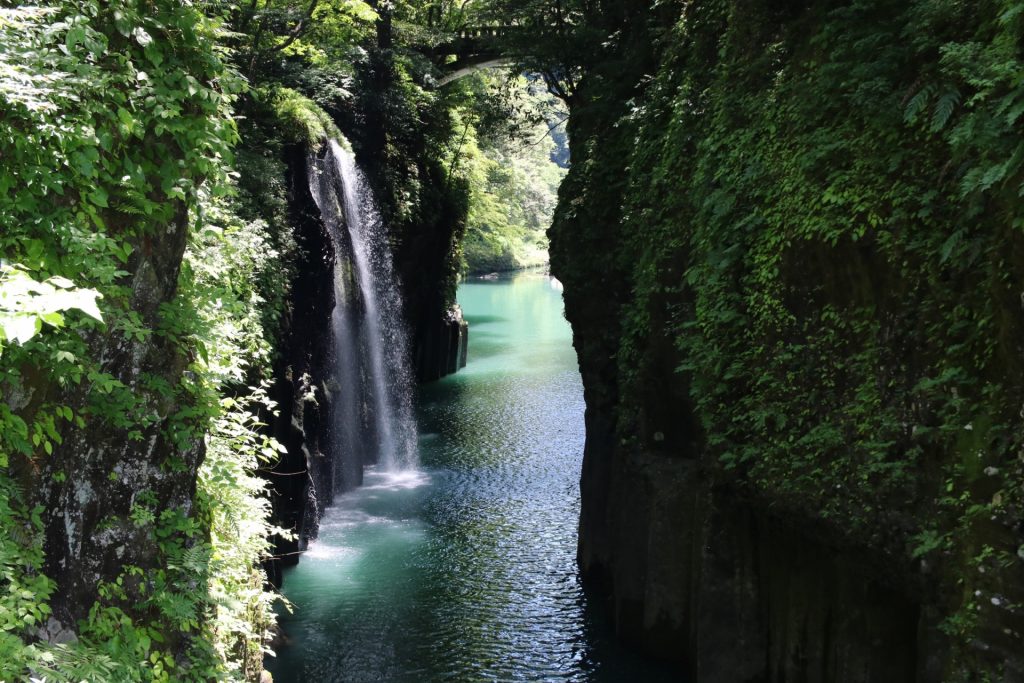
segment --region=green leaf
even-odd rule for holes
[[[933,85],[926,85],[919,90],[910,100],[907,105],[904,112],[904,120],[909,123],[914,122],[917,118],[921,111],[923,111],[928,102],[931,98],[935,89]]]
[[[133,128],[135,122],[134,118],[130,112],[123,108],[118,108],[117,113],[117,117],[122,124],[130,130]]]
[[[96,205],[104,208],[108,207],[108,193],[101,187],[96,186],[89,195],[90,200]]]
[[[958,91],[954,89],[946,92],[940,97],[935,106],[930,128],[933,133],[937,132],[946,126],[960,100],[960,95]]]
[[[60,313],[55,311],[42,314],[41,317],[42,321],[54,327],[62,327],[64,324],[64,316]]]
[[[132,35],[138,44],[144,48],[150,45],[153,41],[153,39],[145,29],[141,27],[136,27],[132,33]]]
[[[150,43],[144,47],[144,52],[147,59],[155,66],[159,67],[164,62],[164,56],[157,43]]]
[[[6,313],[0,312],[0,330],[3,334],[4,339],[20,344],[24,344],[30,340],[41,330],[42,322],[36,315],[24,313]]]
[[[966,231],[962,228],[953,233],[944,243],[940,251],[940,263],[946,263]]]

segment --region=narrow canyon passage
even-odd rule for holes
[[[475,280],[460,287],[458,298],[473,329],[466,370],[422,389],[419,397],[420,469],[394,472],[368,471],[364,486],[342,496],[323,518],[319,537],[297,567],[285,573],[284,592],[296,610],[281,621],[289,642],[268,665],[278,683],[309,681],[499,680],[634,681],[678,680],[671,671],[632,655],[615,642],[598,605],[584,596],[575,560],[579,499],[578,483],[584,439],[582,387],[557,282],[540,273],[523,273],[496,281]]]
[[[35,0],[0,4],[0,683],[258,683],[337,682],[1024,683],[1024,0],[244,0]]]

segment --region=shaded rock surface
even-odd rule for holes
[[[134,391],[155,419],[133,440],[101,418],[88,421],[83,428],[72,424],[65,429],[62,444],[30,471],[17,472],[25,483],[30,506],[42,505],[45,537],[45,574],[56,582],[56,591],[50,602],[53,613],[42,635],[57,643],[74,639],[78,622],[86,618],[97,597],[97,585],[120,576],[125,565],[145,570],[162,568],[165,560],[160,543],[150,528],[132,522],[138,496],[145,491],[152,509],[177,512],[187,519],[192,517],[197,473],[205,451],[201,439],[175,439],[172,427],[179,401],[153,388],[158,380],[172,387],[179,383],[190,361],[182,348],[161,335],[127,338],[116,330],[93,333],[88,341],[93,357],[100,359],[102,370]],[[151,329],[158,329],[160,307],[174,298],[189,229],[185,207],[179,203],[173,219],[140,233],[127,266],[126,286],[130,290],[129,305]],[[25,388],[27,406],[56,398],[80,412],[90,399],[84,389],[76,389],[63,394],[58,386],[32,385]],[[168,644],[176,654],[189,637],[180,633],[177,642]],[[138,581],[125,587],[130,596],[139,588]]]
[[[290,289],[292,297],[283,329],[272,397],[278,404],[278,415],[271,426],[272,433],[287,450],[269,476],[274,494],[272,499],[274,519],[277,525],[294,533],[293,539],[276,539],[274,554],[277,559],[268,563],[268,574],[275,584],[280,585],[280,568],[297,564],[301,552],[315,536],[322,510],[334,500],[333,469],[327,450],[329,435],[329,397],[323,390],[329,371],[330,318],[334,303],[334,255],[330,237],[320,217],[308,187],[306,150],[294,145],[286,151],[288,174],[287,184],[290,216],[298,249],[296,275]]]
[[[450,309],[444,319],[438,322],[429,330],[422,332],[420,339],[420,345],[417,349],[416,367],[418,372],[417,379],[421,382],[433,381],[454,373],[466,365],[469,335],[469,325],[463,318],[461,309],[457,305]]]
[[[916,78],[934,66],[935,52],[899,49],[910,35],[921,45],[939,35],[922,27],[917,9],[898,3],[851,7],[754,1],[643,5],[609,2],[593,16],[593,33],[609,37],[572,96],[569,128],[573,159],[550,235],[552,271],[563,283],[587,400],[579,559],[585,578],[611,601],[619,634],[658,655],[681,661],[693,681],[867,681],[1024,680],[1024,563],[1020,506],[1019,423],[1020,343],[1000,344],[965,360],[956,351],[980,343],[977,318],[958,326],[956,310],[991,311],[1002,339],[1020,339],[1022,312],[1003,275],[1021,272],[1020,236],[1005,237],[1010,200],[1002,191],[962,199],[948,170],[949,140],[907,128],[901,111]],[[796,230],[822,223],[859,229],[858,214],[813,203],[837,185],[868,198],[882,222],[865,228],[869,238],[828,242]],[[943,223],[895,212],[873,187],[878,177],[919,199],[928,183],[944,186]],[[972,214],[977,253],[1000,254],[993,279],[975,280],[986,259],[955,263],[940,253],[960,215]],[[813,157],[825,129],[836,143],[872,124],[892,135],[892,144],[875,149],[857,143],[826,163]],[[953,365],[973,379],[946,393],[923,391],[941,367]],[[951,41],[964,21],[984,37],[994,24],[973,15],[941,18]],[[978,422],[962,422],[965,413],[993,415],[1008,431],[977,439]],[[773,236],[781,236],[779,269],[761,268]],[[901,36],[883,56],[865,41],[880,35]],[[963,402],[957,413],[942,407],[951,396]],[[816,350],[817,339],[831,335],[835,345]],[[879,447],[881,429],[892,429],[891,440]],[[861,398],[880,387],[881,399]]]

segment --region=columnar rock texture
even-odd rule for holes
[[[570,126],[573,161],[551,232],[552,270],[563,283],[588,403],[579,558],[586,580],[607,592],[620,634],[665,657],[679,659],[695,681],[1024,681],[1024,465],[1021,437],[1024,244],[1021,19],[1019,2],[984,2],[967,7],[948,2],[699,0],[686,3],[603,3],[588,28],[600,38],[572,96]]]
[[[429,382],[457,372],[466,365],[467,359],[469,332],[468,322],[463,318],[461,308],[455,304],[440,321],[436,321],[418,335],[420,342],[415,351],[416,357],[415,362],[419,382]]]
[[[295,565],[311,539],[316,537],[321,513],[334,497],[334,465],[329,454],[330,430],[330,394],[324,390],[330,373],[331,312],[335,304],[334,253],[330,237],[309,190],[307,170],[307,151],[303,145],[291,145],[282,150],[286,161],[289,216],[296,244],[296,265],[289,288],[290,301],[281,329],[273,397],[279,408],[271,426],[274,435],[287,451],[270,473],[274,521],[279,527],[294,532],[291,538],[277,538],[275,545],[275,559],[267,563],[268,574],[275,586],[281,584],[280,568]]]

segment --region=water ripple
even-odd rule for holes
[[[584,438],[582,389],[559,295],[544,278],[529,278],[463,286],[458,295],[472,325],[469,367],[464,372],[423,389],[419,413],[421,470],[397,474],[369,471],[364,488],[345,494],[325,516],[319,538],[296,569],[286,574],[286,593],[297,609],[282,621],[292,643],[271,667],[278,683],[362,681],[676,681],[672,674],[624,650],[612,640],[604,613],[584,595],[575,559],[579,498],[578,483]]]

